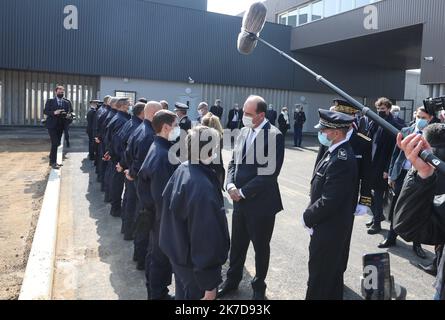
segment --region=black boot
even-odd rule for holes
[[[370,235],[380,234],[378,233],[380,233],[382,229],[381,228],[381,224],[380,222],[378,223],[374,223],[370,228],[367,233]]]
[[[385,248],[389,248],[395,246],[396,246],[396,241],[397,240],[388,238],[386,239],[378,245],[378,248],[384,249]]]
[[[225,296],[230,293],[234,292],[234,291],[238,290],[239,283],[233,283],[232,281],[228,280],[227,279],[219,289],[217,294],[217,298],[221,298]]]
[[[374,220],[372,220],[366,223],[366,227],[369,228],[374,224]]]
[[[428,265],[418,264],[419,268],[423,270],[425,272],[435,277],[437,276],[437,264],[436,259],[435,259],[432,264]]]
[[[422,259],[426,259],[426,257],[427,257],[425,252],[421,246],[420,244],[415,244],[417,243],[413,244],[413,250],[418,257]]]

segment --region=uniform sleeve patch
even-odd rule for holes
[[[346,150],[344,149],[339,149],[338,154],[338,159],[340,160],[344,160],[344,161],[348,160],[348,155]]]

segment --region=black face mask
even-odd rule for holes
[[[380,117],[385,119],[386,117],[387,119],[387,113],[384,111],[379,111],[378,113]]]
[[[57,96],[60,100],[61,99],[64,97],[64,94],[57,94]]]

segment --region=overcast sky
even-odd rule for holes
[[[214,12],[231,15],[236,15],[248,9],[251,4],[260,0],[208,0],[208,11]]]

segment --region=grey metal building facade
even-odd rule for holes
[[[131,90],[131,86],[147,87],[153,84],[173,91],[170,102],[185,96],[184,89],[196,100],[202,99],[211,102],[216,98],[223,98],[227,109],[234,103],[240,103],[250,93],[262,93],[276,108],[308,102],[306,98],[311,97],[310,107],[328,107],[332,96],[330,92],[268,48],[259,46],[251,56],[242,56],[237,52],[236,41],[242,18],[207,12],[207,0],[41,0],[0,0],[0,125],[36,125],[42,117],[42,106],[46,98],[52,95],[52,89],[58,82],[67,85],[69,98],[75,103],[75,108],[81,119],[78,123],[83,125],[89,99],[114,93],[115,90]],[[442,0],[382,0],[375,4],[379,9],[381,30],[366,32],[362,31],[363,9],[357,9],[294,28],[277,23],[276,19],[281,12],[308,1],[267,0],[270,22],[266,24],[262,37],[287,52],[294,55],[353,95],[367,102],[384,95],[396,100],[403,100],[405,87],[405,71],[408,67],[423,66],[422,81],[431,84],[440,91],[445,80],[443,72],[443,48],[428,46],[444,37],[444,33],[432,32],[439,27],[437,17],[445,14]],[[372,54],[368,46],[397,39],[397,46],[404,46],[398,56]],[[63,11],[68,6],[75,6],[78,18],[77,29],[66,29],[65,24],[68,14]],[[425,54],[436,56],[432,66],[421,61]],[[148,89],[137,90],[138,94],[161,99]],[[316,119],[315,112],[309,116],[308,131]],[[390,22],[392,13],[398,18]],[[433,21],[434,25],[428,25],[425,21]]]

